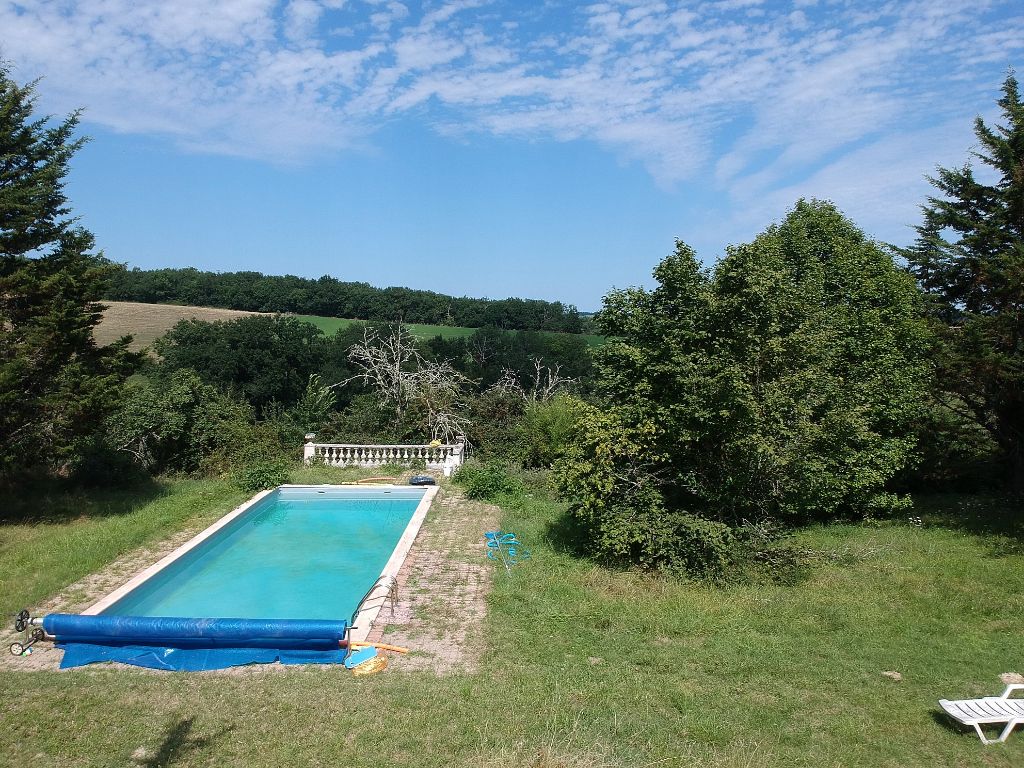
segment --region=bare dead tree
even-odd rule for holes
[[[373,329],[365,329],[363,340],[350,348],[348,358],[360,372],[334,386],[344,386],[353,381],[359,381],[377,392],[383,402],[394,409],[397,422],[411,406],[419,406],[426,414],[426,427],[432,439],[451,443],[465,432],[471,421],[464,415],[466,409],[465,396],[470,380],[451,365],[449,361],[436,362],[427,360],[419,353],[415,339],[404,324],[400,324],[390,335],[382,336]]]
[[[535,370],[531,396],[534,401],[547,402],[559,391],[576,383],[576,379],[560,375],[560,364],[556,363],[554,368],[542,364],[544,360],[538,356],[533,359]]]
[[[514,397],[520,397],[528,403],[546,402],[553,398],[557,393],[576,383],[576,378],[563,376],[560,372],[560,363],[553,367],[544,364],[543,358],[533,357],[534,371],[532,382],[528,386],[524,386],[516,372],[507,368],[503,369],[501,377],[489,388],[493,391],[498,391]]]
[[[399,324],[390,335],[382,336],[373,328],[364,329],[363,340],[353,345],[348,351],[348,359],[359,370],[357,374],[334,385],[342,387],[354,381],[359,381],[379,394],[383,403],[395,409],[396,417],[400,418],[412,400],[413,392],[409,378],[410,368],[419,366],[423,359],[416,346],[415,339],[404,324]]]

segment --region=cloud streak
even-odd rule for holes
[[[469,0],[416,4],[384,0],[177,0],[173,3],[139,3],[132,0],[0,0],[0,52],[23,76],[45,75],[45,97],[61,110],[84,104],[90,121],[124,132],[166,135],[188,150],[245,156],[281,163],[300,163],[359,145],[395,116],[424,117],[443,132],[595,142],[628,161],[641,163],[658,183],[671,189],[704,178],[741,204],[839,180],[859,162],[886,179],[890,174],[877,159],[898,158],[900,167],[921,165],[914,156],[954,135],[943,128],[988,105],[995,84],[991,78],[1024,53],[1024,21],[1010,3],[997,0],[863,4],[841,0],[791,3],[732,0],[686,7],[660,0],[528,5]]]

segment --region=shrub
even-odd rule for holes
[[[128,388],[125,397],[117,411],[107,422],[105,430],[106,441],[112,448],[131,456],[138,464],[152,472],[191,472],[208,463],[211,455],[232,452],[237,446],[252,444],[251,435],[244,434],[252,428],[255,416],[251,408],[203,382],[193,370],[178,370],[168,376],[134,382]]]
[[[470,462],[462,465],[454,478],[457,483],[463,487],[467,497],[473,499],[495,501],[503,497],[517,497],[525,494],[525,487],[521,479],[511,474],[508,466],[494,460],[486,463]]]
[[[566,445],[570,442],[575,426],[575,422],[570,397],[563,395],[559,395],[549,400],[532,402],[527,406],[517,427],[518,436],[517,443],[520,447],[521,460],[524,466],[535,468],[550,468],[561,455]]]
[[[502,390],[498,388],[490,388],[468,400],[470,422],[467,433],[468,442],[472,444],[480,457],[486,459],[498,459],[514,462],[521,462],[527,452],[520,425],[523,418],[526,404],[523,398],[516,393]]]
[[[233,482],[244,491],[253,493],[276,487],[287,482],[289,478],[289,468],[287,462],[281,459],[265,459],[256,461],[241,468],[233,473]]]

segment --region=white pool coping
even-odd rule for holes
[[[355,641],[365,641],[381,608],[385,603],[399,571],[409,552],[424,521],[434,498],[440,490],[439,486],[379,485],[299,485],[285,484],[259,493],[215,522],[169,554],[139,573],[123,585],[83,611],[82,615],[97,615],[146,581],[197,547],[270,494],[279,489],[346,490],[413,490],[424,488],[425,492],[390,557],[355,617],[349,638]],[[338,617],[347,620],[351,617]]]

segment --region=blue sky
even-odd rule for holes
[[[972,144],[971,121],[977,113],[992,119],[1006,69],[1024,61],[1024,13],[1016,2],[939,0],[883,3],[737,0],[714,2],[397,2],[393,0],[178,0],[151,4],[129,0],[0,0],[0,53],[20,81],[40,76],[40,106],[55,114],[85,107],[83,129],[94,139],[77,157],[69,187],[75,208],[109,258],[142,267],[191,265],[214,270],[249,269],[425,288],[461,295],[559,299],[593,311],[608,288],[650,284],[650,269],[682,238],[711,263],[728,244],[747,241],[804,195],[832,199],[872,237],[906,243],[928,186],[922,177],[936,166],[963,163]]]

